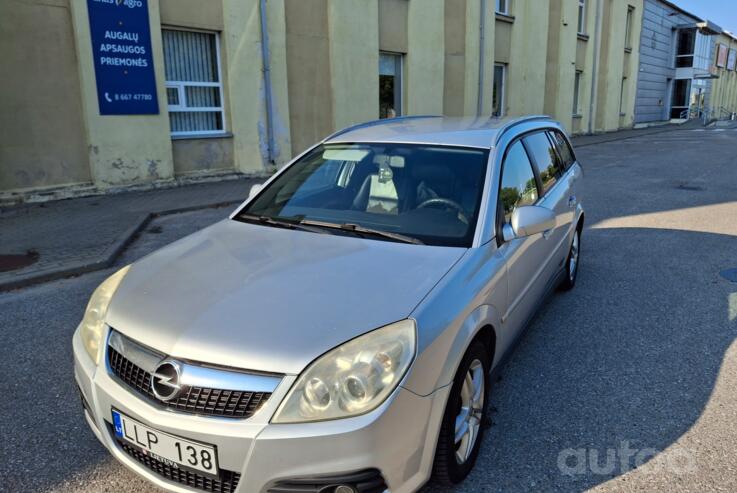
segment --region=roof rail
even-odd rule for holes
[[[391,118],[373,120],[353,125],[337,131],[323,139],[322,143],[326,142],[339,136],[354,130],[386,124],[393,123],[399,121],[404,121],[416,119],[431,118],[442,118],[442,115],[413,115],[411,116],[406,116]]]
[[[552,120],[552,117],[545,115],[531,115],[514,119],[508,122],[501,127],[497,131],[493,145],[496,147],[501,139],[501,138],[507,131],[520,124],[525,123],[537,121],[548,121]],[[490,117],[490,121],[493,117]]]

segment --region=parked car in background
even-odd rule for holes
[[[406,117],[363,124],[338,132],[303,153],[253,193],[229,218],[168,246],[115,273],[95,291],[74,338],[75,372],[87,421],[100,442],[124,465],[162,488],[172,491],[249,492],[407,492],[416,490],[432,476],[441,483],[460,483],[472,469],[483,438],[491,372],[498,368],[541,303],[555,287],[572,288],[577,278],[584,211],[578,198],[583,172],[560,125],[546,117],[510,119],[455,119],[439,117]]]

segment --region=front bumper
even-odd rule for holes
[[[234,419],[186,415],[153,406],[110,376],[103,362],[98,368],[86,354],[78,330],[73,339],[76,379],[87,407],[84,412],[89,425],[99,440],[118,461],[161,488],[176,492],[213,491],[207,487],[186,487],[160,471],[155,472],[123,449],[110,431],[112,407],[153,428],[188,439],[214,445],[217,449],[220,469],[240,474],[234,493],[266,492],[278,482],[306,478],[350,474],[377,468],[391,492],[408,492],[417,490],[430,476],[437,436],[449,388],[445,387],[426,397],[421,397],[401,387],[380,407],[368,414],[352,418],[314,423],[270,425],[269,421],[297,376],[286,376],[261,409],[248,419]]]

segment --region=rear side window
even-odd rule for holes
[[[541,179],[544,194],[554,186],[560,174],[560,170],[558,166],[558,158],[556,152],[544,131],[526,136],[524,141],[536,165]]]
[[[534,204],[538,198],[538,191],[534,173],[526,151],[520,140],[510,147],[504,160],[502,174],[501,184],[499,196],[506,222],[510,221],[511,216],[515,209],[522,206]]]
[[[566,139],[560,131],[553,131],[549,132],[551,139],[555,144],[561,160],[561,164],[564,170],[567,170],[575,161],[574,155]]]

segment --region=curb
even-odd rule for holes
[[[624,140],[651,135],[682,129],[681,124],[675,124],[675,126],[666,125],[661,127],[650,127],[653,128],[658,128],[657,130],[647,131],[643,131],[640,133],[635,133],[636,131],[629,135],[623,136],[616,136],[616,131],[611,133],[611,138],[606,138],[607,133],[587,136],[585,135],[580,136],[579,138],[595,137],[602,137],[599,139],[595,139],[591,142],[579,144],[576,143],[576,137],[572,138],[572,142],[574,149],[577,148],[611,142]]]
[[[122,252],[132,243],[135,238],[153,219],[163,216],[212,208],[216,208],[241,204],[244,200],[233,200],[210,204],[190,206],[143,213],[138,216],[130,227],[109,246],[104,251],[101,255],[94,259],[87,261],[72,262],[60,267],[52,266],[34,271],[10,280],[0,280],[0,293],[14,290],[54,280],[72,277],[108,268],[113,265]]]

